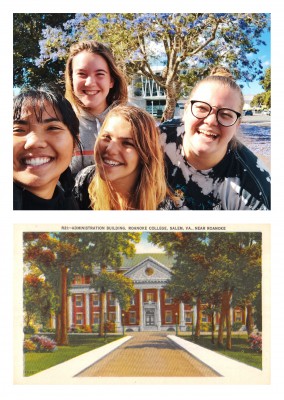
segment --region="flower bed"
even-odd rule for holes
[[[55,341],[45,336],[33,335],[28,339],[24,340],[24,342],[23,346],[24,352],[52,352],[56,350],[57,350],[56,343]]]

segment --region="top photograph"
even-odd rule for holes
[[[271,54],[271,15],[264,13],[83,13],[14,13],[13,18],[14,59],[13,65],[13,210],[271,210]]]

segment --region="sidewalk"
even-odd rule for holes
[[[178,383],[241,384],[269,384],[269,374],[223,356],[194,344],[174,335],[168,335],[162,332],[143,333],[133,333],[107,345],[89,352],[30,377],[24,378],[18,383],[33,384],[100,384],[157,383],[169,384]]]

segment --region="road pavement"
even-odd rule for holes
[[[219,375],[209,367],[199,361],[168,338],[166,332],[141,332],[137,333],[131,332],[132,338],[117,349],[83,371],[76,377],[174,377],[218,377]]]

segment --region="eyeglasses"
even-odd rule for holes
[[[216,116],[217,120],[219,124],[225,127],[228,127],[234,125],[241,116],[241,113],[238,112],[228,108],[218,108],[216,106],[212,106],[205,102],[194,100],[190,101],[191,105],[191,109],[192,115],[198,119],[202,119],[208,117],[211,112],[212,112],[213,108],[217,108]]]

